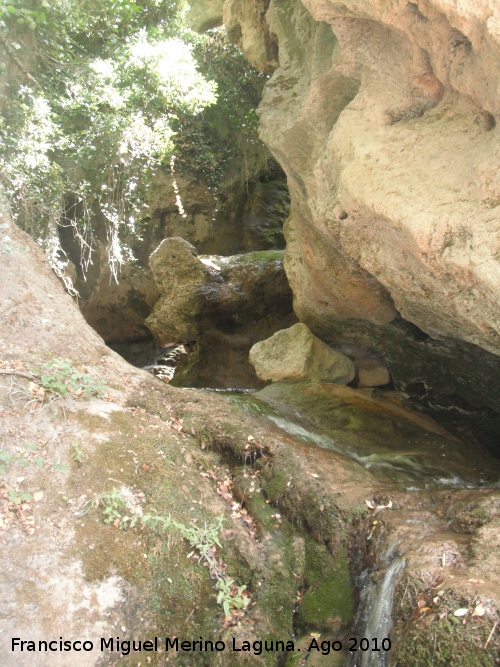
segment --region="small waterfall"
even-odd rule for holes
[[[355,630],[354,635],[357,639],[357,651],[351,652],[347,661],[347,667],[387,667],[390,652],[383,650],[383,639],[388,638],[392,625],[392,611],[394,592],[398,577],[406,565],[403,558],[397,555],[393,544],[385,553],[382,559],[381,567],[387,566],[384,573],[380,573],[375,581],[373,572],[367,569],[363,571],[359,577],[360,601],[355,623]],[[367,643],[362,641],[363,637],[368,640],[370,649],[362,650]]]

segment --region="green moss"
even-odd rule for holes
[[[285,639],[292,636],[296,596],[303,569],[303,549],[299,531],[292,526],[284,517],[276,518],[277,510],[259,493],[249,494],[247,481],[240,472],[235,479],[235,484],[246,497],[245,504],[249,512],[258,522],[261,543],[265,544],[266,556],[265,564],[255,587],[256,600],[269,621],[272,631],[268,639]]]
[[[294,653],[290,653],[287,657],[286,663],[286,667],[340,667],[345,665],[345,652],[341,651],[337,652],[327,648],[325,643],[324,652],[320,647],[320,651],[313,649],[310,653],[308,650],[312,640],[311,634],[307,634],[299,639],[296,644],[296,649]],[[322,634],[317,644],[321,647],[322,642],[334,642],[339,640],[338,634],[334,634]]]
[[[231,258],[231,263],[246,265],[249,264],[254,264],[273,261],[279,261],[283,262],[284,258],[284,250],[272,250],[256,251],[240,255],[237,255]]]
[[[155,417],[168,421],[173,419],[171,406],[161,393],[146,392],[139,402],[141,409],[111,412],[108,419],[82,412],[72,416],[81,427],[97,432],[102,428],[114,437],[100,442],[86,456],[81,466],[73,473],[67,490],[70,496],[79,497],[85,492],[89,498],[115,486],[125,485],[134,492],[145,494],[144,507],[153,507],[160,513],[186,523],[186,516],[209,522],[214,520],[214,511],[209,504],[193,503],[199,499],[199,470],[195,465],[185,465],[186,455],[191,456],[193,463],[202,457],[205,465],[215,465],[216,457],[210,452],[201,452],[198,446],[185,437],[180,445],[177,434]],[[142,607],[148,609],[150,617],[140,622],[146,636],[164,636],[166,627],[170,636],[213,636],[213,632],[220,629],[223,617],[208,570],[198,564],[197,559],[186,559],[190,546],[177,534],[156,532],[140,527],[124,531],[103,523],[101,510],[90,508],[83,520],[77,524],[75,549],[82,561],[86,578],[90,580],[103,580],[112,574],[120,576],[143,592]],[[224,558],[230,572],[236,580],[244,573],[246,583],[252,573],[244,564],[236,548],[224,549]],[[188,658],[180,657],[177,664],[202,665],[207,664],[205,656],[194,654]],[[137,665],[138,654],[119,659],[119,665]],[[156,665],[154,654],[144,653],[144,658],[150,655]]]
[[[335,631],[352,620],[354,608],[353,588],[349,572],[346,553],[345,549],[340,548],[334,558],[324,546],[319,544],[308,538],[306,544],[306,564],[304,582],[306,589],[298,611],[296,624],[301,631],[313,630],[320,631]]]

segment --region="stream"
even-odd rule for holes
[[[230,400],[249,412],[263,416],[283,431],[306,443],[338,453],[355,461],[378,477],[390,481],[406,491],[426,489],[500,488],[500,473],[497,461],[485,450],[476,450],[473,466],[466,445],[424,416],[413,412],[400,404],[382,400],[344,386],[315,382],[279,382],[253,393],[230,393]]]
[[[343,630],[318,633],[322,642],[333,641],[341,636],[343,650],[319,656],[323,661],[317,662],[311,657],[306,664],[336,667],[387,667],[391,662],[391,646],[394,623],[399,612],[395,607],[398,587],[412,559],[420,559],[428,568],[429,556],[443,568],[460,564],[460,539],[454,531],[454,516],[437,507],[452,491],[457,494],[469,494],[473,505],[491,490],[500,489],[500,462],[484,447],[461,440],[425,414],[416,410],[401,394],[386,390],[359,390],[337,384],[314,381],[283,381],[271,384],[259,390],[239,389],[211,389],[242,410],[258,418],[266,429],[281,435],[287,443],[297,442],[297,452],[307,450],[319,461],[319,451],[331,452],[373,479],[374,487],[380,490],[372,501],[367,497],[371,526],[365,523],[350,557],[350,572],[345,568],[346,585],[354,594],[355,611],[350,622],[343,617]],[[314,614],[305,620],[301,601],[295,613],[295,640],[300,642],[315,635]],[[177,347],[167,351],[159,370],[173,373],[180,352]],[[343,584],[338,580],[329,590],[333,600],[341,597]],[[284,548],[272,527],[269,532],[278,552]],[[246,504],[250,514],[262,521],[263,511]],[[294,656],[285,661],[291,667],[304,664]],[[299,533],[307,539],[308,525],[299,525]],[[294,526],[288,526],[288,541],[292,540]],[[447,553],[439,552],[439,544],[446,545]],[[302,592],[306,595],[315,588],[314,584]]]
[[[386,494],[400,492],[428,499],[435,491],[469,489],[500,488],[500,465],[487,451],[476,448],[472,462],[466,445],[423,415],[413,412],[395,396],[375,397],[369,392],[364,393],[343,386],[314,382],[279,382],[252,393],[227,393],[231,402],[271,423],[282,432],[310,446],[329,450],[348,458],[368,470],[382,483]],[[376,562],[360,567],[353,583],[359,595],[358,607],[349,637],[351,651],[337,663],[346,667],[387,667],[390,653],[384,649],[390,641],[395,590],[399,579],[405,568],[405,552],[443,528],[431,519],[416,518],[412,512],[404,512],[400,520],[412,533],[411,539],[373,538],[372,548],[376,553]],[[391,501],[380,509],[392,511]]]

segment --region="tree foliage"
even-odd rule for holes
[[[0,177],[18,223],[44,245],[55,263],[62,258],[57,225],[72,226],[81,247],[82,269],[89,262],[94,241],[96,210],[106,219],[109,260],[114,272],[127,255],[126,237],[137,232],[137,224],[147,200],[147,187],[156,169],[167,167],[174,152],[183,170],[204,179],[215,189],[222,183],[237,150],[248,150],[257,139],[255,110],[264,80],[219,33],[199,37],[184,26],[184,0],[0,0],[0,50],[3,54],[0,84],[6,102],[0,105]],[[235,152],[234,137],[239,147]]]

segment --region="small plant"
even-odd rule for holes
[[[245,585],[238,587],[235,584],[233,579],[226,578],[222,578],[217,579],[216,588],[219,591],[217,599],[217,603],[222,605],[226,618],[231,615],[230,608],[240,609],[244,609],[250,601],[249,595],[244,597],[242,593],[246,591],[246,587]]]
[[[156,513],[142,515],[142,523],[154,529],[160,528],[164,531],[173,528],[185,539],[189,542],[190,546],[198,551],[199,561],[204,560],[208,564],[211,578],[216,580],[215,587],[218,592],[217,601],[223,608],[226,617],[231,617],[231,609],[242,610],[250,603],[250,595],[242,595],[246,590],[246,585],[238,586],[225,573],[226,565],[216,558],[217,545],[222,548],[218,535],[224,521],[224,515],[218,516],[213,524],[204,523],[203,527],[199,527],[194,524],[187,526],[174,520],[170,516],[166,517],[161,516]]]
[[[31,500],[33,496],[29,493],[24,491],[20,491],[18,492],[13,489],[10,489],[6,492],[8,493],[9,501],[17,505],[21,505],[24,502]]]
[[[103,513],[105,517],[103,521],[109,525],[122,520],[122,513],[126,506],[125,500],[118,488],[114,487],[111,491],[102,493],[96,500],[98,505],[104,506]]]
[[[30,460],[25,457],[24,453],[22,453],[18,456],[16,457],[17,463],[24,467],[28,467],[30,464]]]
[[[6,466],[14,462],[19,463],[22,467],[27,467],[33,462],[39,469],[42,468],[45,463],[45,458],[41,456],[35,456],[31,459],[27,458],[23,451],[19,455],[11,454],[5,450],[0,450],[0,474],[5,474]],[[32,452],[38,449],[36,445],[26,443],[22,443],[22,445],[28,452]]]
[[[55,359],[43,365],[44,370],[40,374],[40,383],[46,392],[64,396],[70,393],[75,396],[84,395],[89,398],[94,396],[99,398],[103,396],[106,385],[104,381],[95,378],[87,372],[82,372],[75,368],[68,359]]]
[[[226,565],[216,557],[217,547],[223,548],[218,536],[224,522],[224,515],[218,516],[213,523],[205,522],[203,526],[198,526],[193,523],[187,526],[167,516],[160,515],[154,510],[144,515],[140,507],[133,508],[130,516],[122,514],[127,505],[126,500],[118,488],[114,487],[111,491],[102,493],[90,502],[96,507],[103,505],[104,523],[113,524],[123,529],[135,527],[138,523],[153,530],[160,530],[164,532],[171,530],[178,532],[199,554],[198,562],[203,560],[208,564],[210,575],[215,581],[215,587],[218,592],[217,603],[222,606],[226,617],[231,617],[231,609],[241,610],[246,608],[251,600],[245,585],[239,587],[225,573]]]
[[[26,458],[22,452],[17,458],[17,462],[26,467],[30,465],[30,463],[34,463],[39,469],[42,468],[45,463],[45,458],[41,456],[37,455],[30,459]],[[31,453],[36,452],[38,449],[37,445],[24,442],[22,445],[25,450],[27,450],[28,455]]]
[[[83,461],[84,453],[80,446],[79,440],[75,440],[72,446],[71,457],[79,466]]]
[[[45,462],[45,458],[41,456],[35,456],[32,461],[37,467],[37,468],[41,469],[44,466]]]
[[[67,465],[58,463],[55,461],[52,462],[52,467],[56,470],[62,471],[64,472],[69,470],[68,466]]]
[[[0,452],[0,474],[5,474],[6,468],[16,457],[5,450],[1,449]]]

